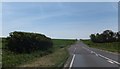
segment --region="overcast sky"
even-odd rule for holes
[[[105,30],[108,29],[115,31],[118,31],[118,11],[117,2],[65,2],[53,2],[55,3],[49,2],[10,2],[5,2],[3,3],[2,4],[2,9],[3,13],[2,14],[3,18],[2,25],[2,36],[8,36],[9,33],[15,31],[34,32],[36,32],[44,34],[52,38],[70,38],[68,39],[75,38],[79,38],[77,39],[84,38],[89,38],[89,36],[90,34],[99,32],[100,33]]]

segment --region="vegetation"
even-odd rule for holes
[[[120,46],[120,42],[114,42],[102,43],[95,43],[90,40],[81,40],[90,47],[96,48],[109,51],[113,52],[120,53],[120,49],[119,51],[120,47],[119,44]]]
[[[65,47],[73,44],[73,42],[74,44],[76,40],[72,39],[52,39],[54,46],[52,47],[56,49],[53,50],[56,50],[60,48],[64,48]]]
[[[20,67],[34,67],[32,66],[39,67],[39,66],[42,67],[62,67],[62,66],[66,60],[69,56],[69,54],[67,50],[67,49],[69,46],[69,44],[72,44],[76,41],[74,40],[67,40],[57,39],[53,39],[54,47],[53,45],[54,51],[54,52],[45,56],[44,56],[40,58],[38,58],[31,62],[26,64],[21,65]],[[65,44],[61,43],[64,42],[65,42]]]
[[[91,34],[90,37],[92,39],[88,40],[81,40],[85,43],[89,45],[88,46],[100,49],[109,51],[114,52],[120,53],[119,48],[120,50],[120,46],[118,46],[120,43],[120,31],[118,32],[114,32],[110,30],[104,30],[106,31],[102,31],[104,32],[100,34],[99,33],[95,34]]]
[[[52,51],[50,54],[48,50],[42,51],[44,50],[39,50],[29,53],[16,53],[12,51],[5,48],[5,43],[6,45],[8,41],[4,39],[3,43],[2,44],[3,49],[2,53],[3,51],[2,65],[4,68],[7,67],[26,67],[24,66],[30,67],[36,65],[36,67],[42,67],[40,66],[47,67],[51,67],[56,66],[54,67],[61,66],[63,64],[69,55],[66,49],[68,48],[66,47],[68,47],[76,41],[74,40],[69,40],[65,39],[67,40],[61,39],[52,39],[53,45],[51,49]]]
[[[91,34],[90,37],[93,42],[100,43],[113,42],[120,42],[120,31],[118,32],[114,32],[110,30],[105,30],[103,33],[99,34],[100,33],[95,34]]]
[[[59,67],[63,67],[62,66],[68,57],[69,56],[65,49],[63,48],[64,49],[59,49],[59,50],[51,54],[44,56],[40,58],[36,59],[36,61],[32,62],[29,64],[23,65],[23,67],[35,67],[33,66],[38,67],[57,67],[55,68]],[[56,58],[56,56],[57,56],[57,57]]]
[[[0,38],[0,50],[2,47],[2,40]]]
[[[1,64],[2,60],[2,39],[0,37],[0,69],[2,66],[2,62]]]
[[[4,47],[7,49],[8,49],[13,52],[18,53],[28,53],[38,50],[48,50],[50,47],[51,49],[53,44],[51,38],[49,38],[42,34],[34,33],[23,32],[19,32],[15,31],[16,32],[11,32],[9,37],[7,38],[8,42],[8,44]]]

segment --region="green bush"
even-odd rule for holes
[[[52,48],[53,44],[53,43],[51,39],[52,38],[49,38],[42,34],[34,33],[23,32],[19,32],[15,31],[16,32],[11,32],[9,37],[8,38],[8,45],[7,43],[6,48],[14,52],[19,53],[28,53],[38,50],[49,50],[47,49]]]

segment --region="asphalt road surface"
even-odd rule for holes
[[[119,59],[119,55],[117,54],[112,53],[108,52],[93,48],[88,47],[87,45],[80,41],[79,41],[74,45],[72,45],[69,49],[69,51],[72,57],[70,61],[69,68],[70,69],[120,69],[119,67],[120,65]]]

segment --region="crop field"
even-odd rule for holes
[[[120,43],[120,42],[114,42],[102,43],[95,43],[89,40],[81,40],[90,47],[96,48],[109,51],[113,52],[120,53],[120,45],[119,47]]]
[[[3,49],[3,62],[2,60],[3,64],[3,67],[61,67],[69,56],[69,54],[67,50],[67,49],[70,45],[75,43],[76,40],[59,39],[52,39],[53,43],[53,46],[52,53],[49,53],[41,51],[36,51],[29,54],[24,53],[20,54],[17,54],[7,50]],[[6,42],[3,42],[2,46],[3,44],[3,48]]]
[[[54,39],[52,40],[54,45],[55,51],[58,47],[59,50],[59,48],[63,48],[72,44],[75,43],[75,40],[70,39],[72,40],[68,39]]]

